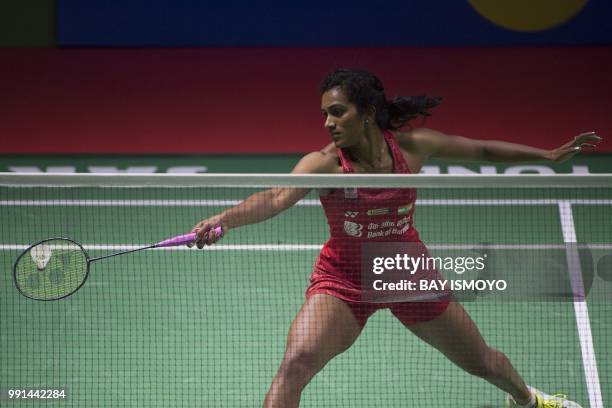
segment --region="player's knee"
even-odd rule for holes
[[[298,380],[312,377],[317,371],[319,366],[316,353],[311,352],[307,350],[297,350],[295,351],[287,352],[281,364],[279,374],[286,379],[291,379]]]
[[[472,375],[483,378],[490,378],[496,376],[498,371],[499,361],[497,361],[499,353],[495,349],[490,349],[481,355],[477,358],[465,364],[462,368],[467,372]]]

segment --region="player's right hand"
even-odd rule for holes
[[[223,236],[227,229],[222,220],[220,214],[206,219],[202,220],[195,225],[191,231],[197,234],[194,242],[187,244],[187,246],[191,248],[195,244],[200,250],[206,245],[211,245],[220,240]],[[221,227],[222,231],[220,234],[215,231],[216,227]]]

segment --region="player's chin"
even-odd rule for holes
[[[344,139],[342,137],[338,136],[332,139],[334,144],[337,148],[342,148],[346,147],[346,143]]]

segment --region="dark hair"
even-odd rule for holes
[[[364,70],[344,69],[338,69],[327,76],[322,82],[320,88],[321,94],[338,86],[344,93],[350,102],[355,104],[359,113],[364,114],[370,106],[376,108],[376,120],[379,127],[384,130],[388,129],[395,130],[399,129],[409,121],[419,116],[431,116],[429,110],[438,105],[441,101],[441,97],[421,96],[398,96],[391,101],[387,100],[382,82],[374,75]]]

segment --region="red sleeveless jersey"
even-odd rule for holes
[[[368,242],[405,242],[420,243],[419,235],[413,225],[413,218],[417,194],[415,188],[356,188],[337,189],[320,198],[330,229],[330,238],[325,244],[316,262],[307,293],[332,291],[335,296],[348,301],[359,302],[361,298],[361,245]],[[392,156],[394,173],[411,173],[392,132],[384,131],[384,138]],[[355,173],[345,151],[338,148],[338,155],[344,173]]]

